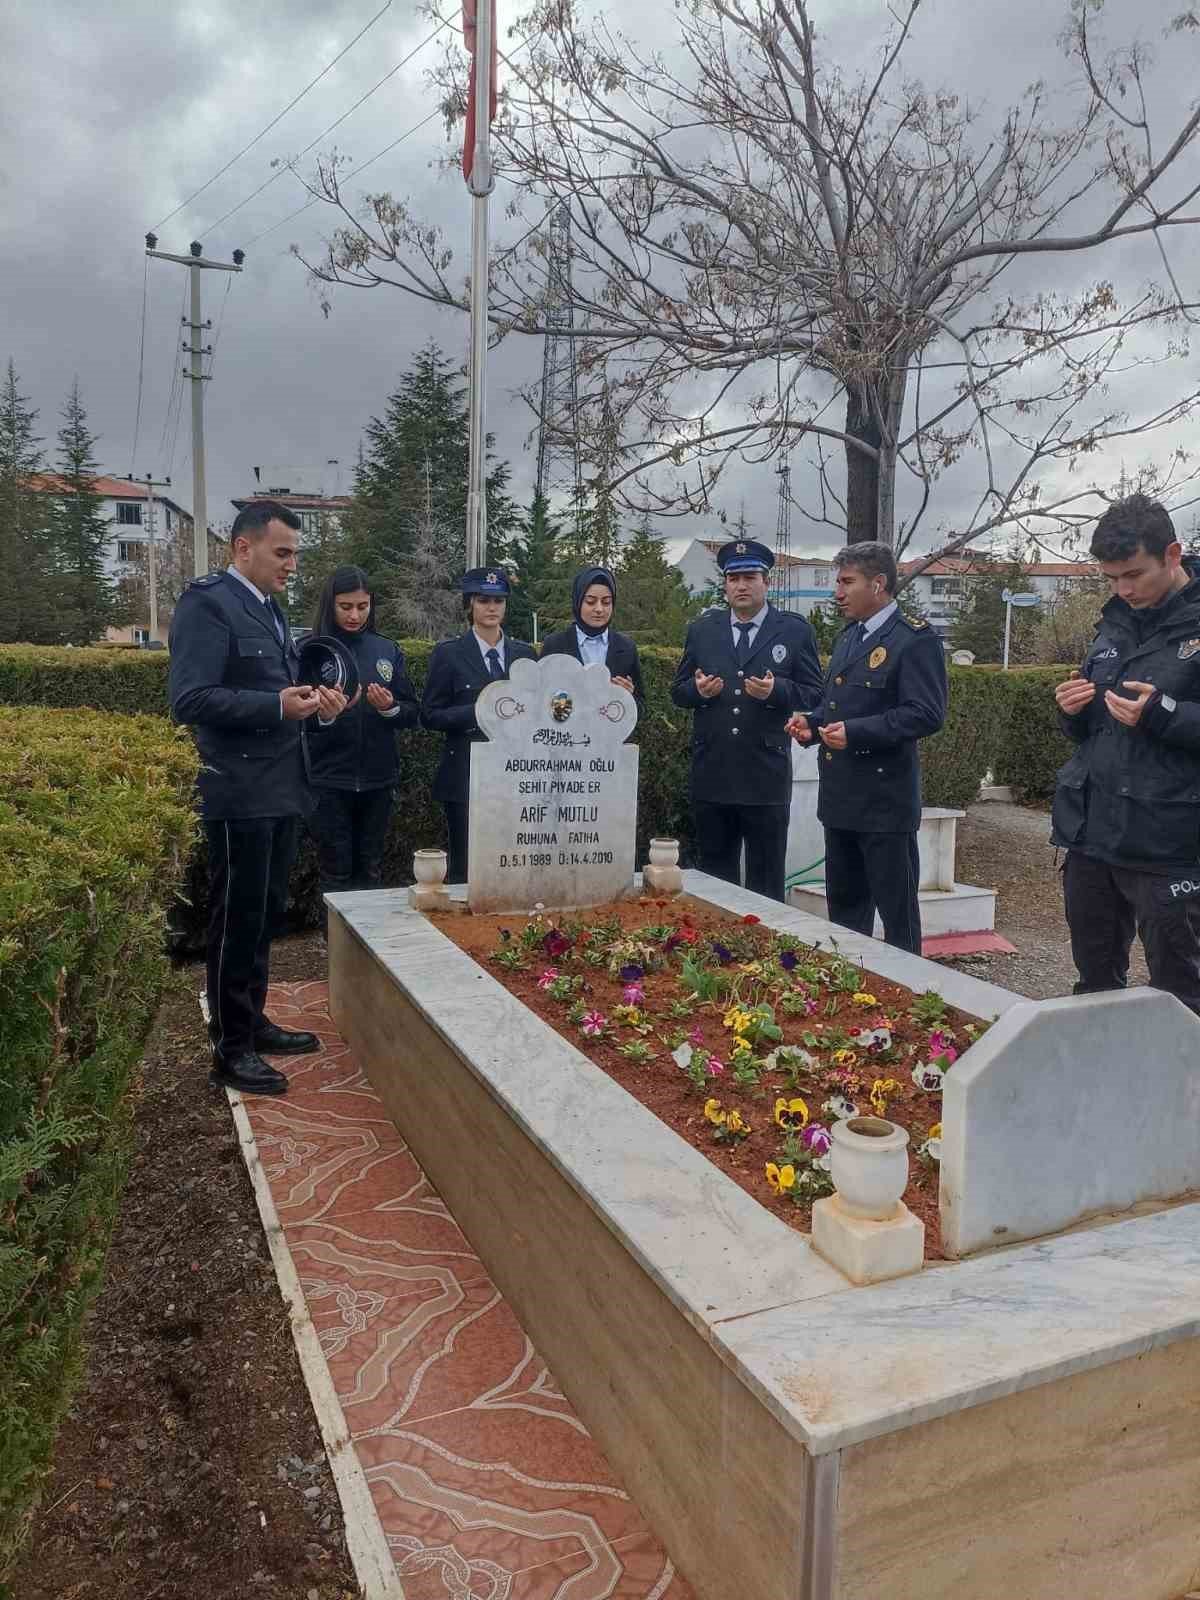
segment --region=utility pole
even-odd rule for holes
[[[171,487],[171,480],[169,476],[162,480],[154,480],[148,473],[145,478],[133,480],[146,484],[147,493],[148,580],[149,584],[149,633],[152,641],[157,639],[158,614],[155,509],[155,489],[159,487]]]
[[[246,253],[239,249],[234,251],[231,264],[204,258],[202,245],[194,240],[189,247],[189,257],[157,251],[157,237],[151,232],[146,235],[146,255],[184,265],[190,272],[190,319],[183,319],[189,330],[189,339],[182,347],[191,358],[188,376],[192,384],[193,535],[194,549],[194,577],[201,577],[208,572],[207,521],[203,423],[203,387],[202,357],[212,351],[212,346],[203,347],[200,342],[203,330],[212,325],[201,321],[200,273],[204,269],[241,273]]]

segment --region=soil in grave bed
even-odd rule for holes
[[[689,897],[667,900],[642,897],[578,913],[474,915],[434,913],[435,925],[530,1008],[749,1193],[797,1229],[808,1230],[813,1200],[831,1191],[826,1158],[830,1121],[857,1112],[884,1115],[910,1131],[910,1175],[904,1201],[926,1226],[926,1258],[941,1259],[936,1153],[941,1111],[940,1077],[987,1025],[928,995],[919,996],[827,950],[815,949],[752,918],[737,918]]]

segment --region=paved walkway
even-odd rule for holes
[[[678,1575],[525,1335],[333,1028],[325,983],[276,985],[269,1000],[270,1016],[284,1027],[313,1029],[322,1038],[323,1052],[280,1063],[290,1079],[287,1098],[244,1100],[266,1178],[346,1422],[390,1547],[406,1600],[691,1600],[691,1591]],[[447,1130],[467,1162],[487,1160],[466,1129]]]

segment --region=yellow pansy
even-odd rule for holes
[[[777,1125],[786,1129],[797,1129],[805,1127],[809,1119],[809,1113],[805,1101],[798,1097],[789,1099],[782,1097],[776,1099],[774,1110],[774,1120]]]
[[[778,1194],[785,1194],[795,1187],[796,1177],[794,1167],[789,1164],[780,1167],[775,1163],[766,1163],[765,1174],[767,1182],[772,1191]]]
[[[893,1078],[875,1079],[869,1096],[871,1105],[877,1116],[881,1117],[885,1115],[887,1107],[887,1095],[900,1089],[901,1085]]]
[[[731,1030],[738,1034],[744,1033],[751,1027],[753,1020],[750,1013],[740,1006],[734,1006],[727,1011],[723,1019],[723,1026],[727,1029]]]
[[[852,998],[853,1004],[865,1007],[873,1007],[878,1004],[876,997],[869,992],[862,991],[853,993]]]
[[[940,1139],[942,1136],[942,1123],[939,1121],[929,1128],[927,1137],[931,1139]]]
[[[739,964],[739,971],[752,976],[761,976],[762,968],[760,962],[752,962]]]
[[[752,1131],[741,1115],[735,1108],[728,1112],[725,1125],[730,1133],[742,1135],[747,1135]]]
[[[715,1098],[709,1098],[704,1105],[704,1117],[715,1126],[721,1126],[725,1124],[727,1119],[726,1113],[722,1110],[720,1100]]]
[[[851,1067],[857,1065],[858,1058],[856,1053],[848,1048],[842,1048],[833,1052],[832,1059],[838,1066]]]

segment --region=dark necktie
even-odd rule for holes
[[[503,679],[505,675],[497,648],[491,648],[486,653],[486,659],[488,664],[489,676],[492,681],[498,681]]]
[[[735,659],[739,668],[743,668],[751,653],[751,645],[750,634],[755,624],[739,622],[734,624],[739,633],[735,651]]]
[[[265,602],[273,626],[281,643],[285,640],[284,624],[282,614],[277,605],[269,596]]]

